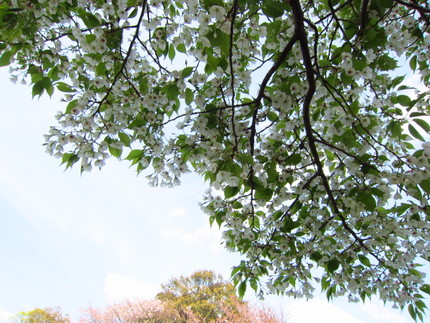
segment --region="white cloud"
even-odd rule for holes
[[[0,323],[6,323],[10,322],[10,318],[14,316],[14,314],[0,308]]]
[[[170,215],[171,217],[180,218],[185,217],[186,213],[185,209],[181,208],[175,208],[170,210]]]
[[[117,273],[110,273],[105,276],[104,291],[105,291],[108,302],[113,302],[120,301],[126,299],[133,299],[137,298],[142,299],[149,299],[154,298],[156,294],[160,291],[158,285],[152,284],[142,281],[137,280],[123,276]]]
[[[375,322],[382,322],[401,323],[406,323],[406,319],[400,315],[400,311],[384,306],[382,302],[375,302],[370,303],[365,303],[363,306],[364,311],[371,317],[373,318]]]
[[[204,243],[210,246],[211,251],[218,251],[222,249],[221,243],[221,231],[217,228],[212,228],[208,225],[203,226],[194,230],[185,230],[182,228],[170,229],[166,229],[162,230],[162,233],[167,236],[179,239],[190,245],[198,243],[200,244]]]
[[[316,323],[314,322],[323,323],[366,323],[358,319],[336,306],[323,300],[317,299],[312,300],[295,300],[288,305],[288,310],[290,321],[293,323]]]

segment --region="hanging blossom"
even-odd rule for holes
[[[414,319],[422,319],[425,307],[421,293],[430,293],[430,288],[420,266],[430,258],[429,204],[430,182],[429,110],[430,8],[427,1],[276,1],[215,1],[126,0],[116,1],[46,0],[32,1],[2,1],[0,8],[0,66],[10,65],[12,79],[31,83],[33,96],[63,92],[66,108],[57,114],[58,123],[46,134],[46,149],[68,167],[79,163],[82,171],[103,167],[110,156],[130,161],[154,185],[174,186],[179,184],[181,175],[193,171],[204,177],[209,186],[201,204],[211,223],[215,222],[222,228],[224,243],[228,249],[243,254],[245,260],[233,269],[233,278],[243,296],[247,285],[260,293],[284,294],[310,298],[317,284],[330,298],[345,295],[352,301],[364,300],[374,295],[399,307],[407,306]],[[418,85],[407,83],[413,73],[420,80]],[[405,61],[408,68],[398,69]]]

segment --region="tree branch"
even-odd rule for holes
[[[304,98],[302,114],[303,114],[303,120],[310,150],[311,152],[312,158],[317,168],[317,173],[321,178],[323,185],[330,201],[334,212],[340,219],[343,227],[359,242],[360,246],[379,260],[379,257],[372,252],[364,243],[362,238],[360,238],[354,230],[352,230],[346,221],[345,217],[339,209],[335,198],[327,178],[324,173],[323,166],[321,161],[315,144],[316,140],[314,136],[310,118],[310,105],[316,89],[316,84],[312,62],[306,32],[304,26],[304,15],[299,0],[290,0],[289,3],[292,9],[295,27],[295,33],[298,37],[303,58],[303,62],[306,71],[307,81],[309,88]]]
[[[234,66],[233,62],[234,34],[234,24],[238,9],[238,0],[235,0],[232,8],[231,13],[230,38],[229,54],[230,74],[230,84],[232,93],[231,102],[232,107],[231,116],[231,123],[233,135],[235,143],[233,154],[237,152],[238,148],[238,141],[236,132],[235,119],[235,83]]]

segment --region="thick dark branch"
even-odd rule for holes
[[[360,17],[360,24],[358,32],[358,36],[361,37],[364,33],[366,25],[367,17],[367,10],[369,2],[369,0],[364,0],[362,4],[361,12]]]
[[[408,2],[400,0],[395,0],[396,2],[409,8],[414,9],[420,12],[421,13],[425,13],[429,14],[430,12],[430,8],[423,7],[417,4],[410,2]]]
[[[421,19],[425,21],[427,28],[430,27],[430,8],[421,6],[414,1],[412,2],[408,2],[400,0],[396,0],[396,4],[397,3],[411,9],[418,11],[421,17]]]
[[[265,89],[268,83],[273,75],[280,66],[285,60],[287,56],[290,52],[297,41],[298,40],[298,36],[295,32],[292,37],[287,44],[276,61],[270,69],[266,74],[260,86],[260,89],[257,97],[255,101],[258,102],[263,98]]]
[[[309,87],[304,99],[302,112],[305,129],[312,158],[317,168],[317,173],[320,177],[334,212],[340,219],[344,228],[359,242],[362,248],[366,250],[376,258],[379,260],[378,256],[373,253],[364,243],[362,238],[360,238],[354,230],[353,231],[346,221],[345,217],[338,207],[337,202],[332,191],[326,175],[324,173],[323,166],[318,153],[315,142],[316,142],[313,131],[310,119],[310,105],[316,89],[316,85],[313,67],[307,36],[304,25],[304,15],[299,0],[290,0],[289,3],[293,12],[295,27],[295,33],[298,37],[303,58],[303,62],[306,71],[307,81]]]

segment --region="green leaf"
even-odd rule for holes
[[[190,67],[192,66],[188,67],[187,67],[183,69],[181,73],[181,77],[184,79],[190,76],[192,73],[194,69],[194,67]]]
[[[389,71],[395,69],[397,66],[397,61],[393,58],[388,55],[389,54],[385,54],[380,57],[379,58],[377,61],[381,70],[385,71]]]
[[[189,105],[193,102],[194,96],[193,91],[191,89],[187,88],[185,91],[185,101],[187,105]]]
[[[364,265],[368,267],[372,266],[371,265],[370,260],[366,257],[363,255],[358,255],[359,261]]]
[[[229,277],[233,278],[239,271],[243,269],[242,266],[236,266],[234,267],[233,268],[231,274],[231,276]]]
[[[128,160],[132,160],[140,158],[144,156],[144,154],[143,150],[132,150],[125,159]]]
[[[317,262],[321,259],[322,259],[323,256],[318,252],[317,251],[313,252],[310,256],[310,259],[316,262]]]
[[[364,204],[366,211],[368,211],[373,212],[376,208],[376,202],[373,196],[370,194],[366,192],[360,191],[358,191],[357,196],[357,201],[358,201]]]
[[[227,186],[224,190],[224,195],[226,199],[230,198],[234,196],[239,192],[239,188],[237,187]]]
[[[219,211],[220,212],[216,212],[215,217],[217,223],[220,228],[224,220],[225,216],[225,212]]]
[[[130,137],[126,134],[121,132],[119,133],[118,134],[120,140],[125,146],[130,147],[131,141]]]
[[[72,112],[72,110],[77,106],[78,102],[78,100],[76,99],[71,101],[70,101],[67,106],[65,112],[67,114],[73,113]]]
[[[426,141],[422,136],[416,129],[417,128],[413,127],[410,123],[408,127],[408,128],[411,135],[415,138],[419,140],[424,142]]]
[[[58,81],[61,77],[59,75],[59,70],[58,66],[55,66],[49,70],[47,74],[48,77],[53,81]]]
[[[258,283],[257,279],[253,278],[251,278],[250,281],[250,285],[252,289],[256,292],[257,292],[258,288]]]
[[[410,117],[414,118],[416,117],[427,116],[427,114],[422,112],[412,112],[410,115]]]
[[[258,189],[257,189],[255,193],[255,199],[261,199],[266,201],[270,201],[271,198],[273,194],[273,191],[267,188],[266,189],[262,188]]]
[[[385,8],[392,8],[393,4],[394,4],[394,0],[378,0],[377,4],[382,7]]]
[[[417,58],[415,54],[410,60],[409,63],[410,68],[414,71],[416,70],[417,62]]]
[[[40,97],[43,93],[45,88],[44,83],[41,81],[39,81],[35,83],[32,88],[32,95],[33,99],[37,94]]]
[[[415,118],[413,119],[412,120],[419,125],[422,129],[428,133],[430,133],[430,126],[426,121],[422,119]]]
[[[63,82],[58,82],[55,84],[58,90],[62,92],[76,92],[76,90],[70,87],[71,86]]]
[[[300,163],[302,159],[301,155],[299,154],[291,154],[293,155],[289,156],[285,162],[288,165],[296,165]]]
[[[240,202],[236,201],[234,203],[233,201],[232,207],[235,209],[241,209],[243,206]]]
[[[321,287],[322,291],[323,291],[327,290],[330,285],[330,283],[331,283],[329,278],[328,278],[325,274],[321,280]]]
[[[106,44],[108,47],[109,48],[113,50],[118,50],[122,47],[121,46],[123,38],[123,30],[124,29],[120,28],[113,31],[109,31],[105,33],[106,40]]]
[[[216,28],[215,27],[212,31],[207,34],[207,37],[213,47],[220,47],[223,53],[228,53],[230,46],[229,47],[230,41],[230,39],[228,35],[220,29]]]
[[[113,147],[114,146],[109,145],[108,147],[109,151],[110,152],[112,156],[119,158],[120,158],[122,153],[122,149]]]
[[[411,100],[409,96],[404,95],[400,95],[396,97],[397,101],[397,102],[403,106],[407,107],[411,104]]]
[[[328,272],[332,273],[338,269],[340,264],[338,260],[335,258],[334,258],[327,262],[326,267]]]
[[[14,55],[12,51],[5,51],[0,58],[0,67],[9,65],[13,56]]]
[[[51,97],[53,95],[54,91],[54,87],[52,85],[52,84],[46,88],[46,90],[47,94]]]
[[[89,34],[85,35],[85,38],[88,43],[91,43],[97,39],[97,36],[93,34]]]
[[[31,66],[28,70],[28,72],[31,76],[31,81],[32,83],[36,83],[36,82],[41,80],[44,76],[43,73],[40,72],[39,68],[35,66]]]
[[[417,308],[421,311],[425,310],[426,308],[427,310],[427,307],[425,303],[421,300],[417,300],[416,302],[415,300],[415,304]]]
[[[66,153],[62,155],[62,160],[61,164],[66,164],[66,169],[70,167],[78,161],[79,161],[79,158],[77,154],[71,153]]]
[[[101,62],[97,65],[96,70],[96,75],[99,76],[105,76],[106,74],[106,66],[104,62]]]
[[[429,284],[425,284],[421,286],[420,289],[420,290],[429,295],[430,295],[430,286]]]
[[[253,157],[249,154],[242,153],[238,155],[238,160],[243,164],[253,165],[254,163]]]
[[[244,296],[246,291],[247,285],[246,281],[242,281],[239,285],[238,290],[239,297],[242,299]]]
[[[252,219],[249,220],[250,225],[255,228],[258,229],[260,229],[260,220],[259,216],[253,216]]]
[[[181,43],[177,45],[176,48],[179,52],[186,53],[186,48],[184,44],[182,43]]]
[[[282,231],[288,233],[300,226],[301,222],[299,221],[294,221],[290,218],[287,218],[284,222],[284,223],[281,229]]]
[[[402,132],[402,128],[399,122],[395,121],[391,121],[387,128],[388,129],[390,130],[393,137],[398,137],[400,136]]]
[[[408,311],[411,317],[415,320],[416,320],[416,314],[414,306],[411,303],[408,307]]]
[[[268,179],[270,183],[275,183],[278,179],[279,175],[276,169],[276,165],[272,163],[267,163],[265,169],[268,176]]]
[[[81,10],[78,15],[82,20],[86,26],[90,29],[101,25],[99,24],[101,24],[98,18],[93,14],[87,11]]]
[[[399,206],[395,207],[391,209],[390,208],[390,212],[393,212],[400,216],[401,215],[405,213],[412,205],[410,204],[403,203]]]
[[[170,100],[174,100],[178,99],[179,94],[179,90],[178,86],[174,83],[171,83],[165,87],[166,93],[167,98]]]
[[[169,46],[169,49],[168,56],[170,60],[173,60],[176,54],[175,49],[173,46]]]
[[[426,179],[422,181],[419,184],[420,187],[428,194],[430,194],[430,179]]]
[[[136,17],[136,16],[138,12],[138,8],[134,8],[131,13],[130,13],[128,17],[129,19],[132,18]]]
[[[262,10],[265,15],[272,18],[276,18],[282,16],[284,12],[285,9],[283,8],[284,6],[283,2],[274,0],[265,0],[263,3]]]
[[[276,113],[272,111],[272,112],[269,113],[267,117],[268,117],[269,120],[273,122],[277,120],[278,118],[278,117],[277,113]]]

